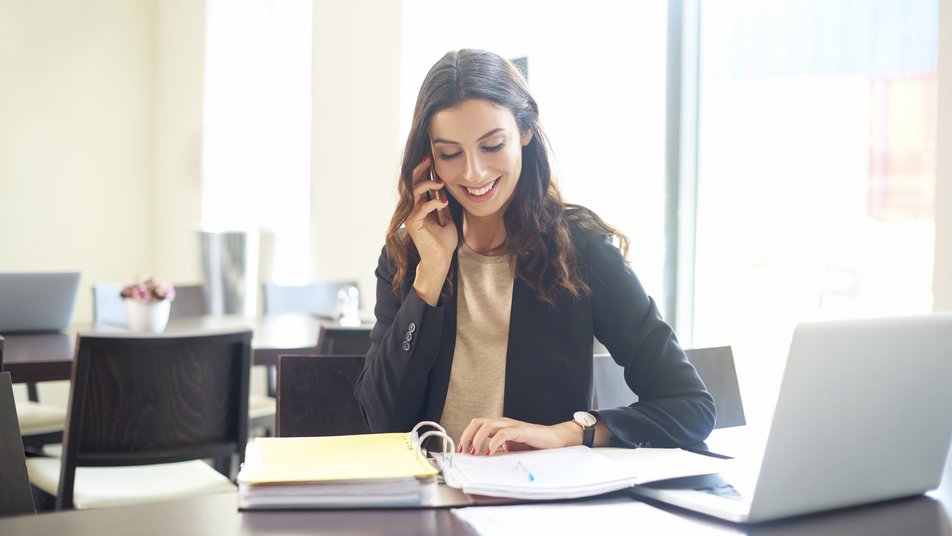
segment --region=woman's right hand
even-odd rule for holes
[[[414,288],[420,298],[433,307],[437,305],[454,253],[458,245],[458,235],[456,226],[452,220],[445,194],[442,199],[429,199],[429,191],[443,190],[445,185],[442,180],[430,181],[428,177],[428,171],[433,162],[428,154],[413,170],[412,174],[415,205],[405,222],[406,228],[420,255],[420,261],[417,267]],[[443,227],[438,222],[436,210],[443,209],[446,223]]]

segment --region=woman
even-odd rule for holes
[[[404,154],[397,203],[376,272],[378,282],[372,345],[355,392],[369,427],[377,432],[410,430],[420,420],[438,420],[457,441],[458,451],[490,455],[498,451],[569,446],[680,446],[704,440],[714,425],[714,402],[626,261],[628,239],[586,208],[565,204],[552,177],[537,105],[513,64],[489,51],[463,50],[447,53],[428,73],[420,89]],[[593,334],[625,369],[625,380],[640,399],[629,407],[591,410]]]

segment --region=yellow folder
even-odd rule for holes
[[[252,485],[318,482],[335,482],[405,478],[410,477],[423,478],[437,475],[438,471],[415,446],[409,433],[386,433],[340,436],[271,438],[256,438],[257,460],[247,460],[247,483]]]

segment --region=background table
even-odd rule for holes
[[[310,315],[298,314],[282,314],[251,319],[239,316],[204,316],[171,320],[164,334],[177,334],[213,331],[246,327],[252,329],[254,334],[252,342],[254,365],[275,366],[279,355],[294,353],[313,353],[316,348],[318,336],[322,323],[337,325]],[[107,324],[77,326],[64,333],[18,334],[5,335],[3,370],[10,371],[14,382],[33,382],[66,380],[70,378],[76,334],[85,332],[100,333],[129,333],[123,327]],[[370,322],[349,329],[368,330],[373,326]]]

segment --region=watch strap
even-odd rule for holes
[[[590,448],[594,446],[595,430],[595,426],[587,426],[582,428],[583,434],[583,445]]]

